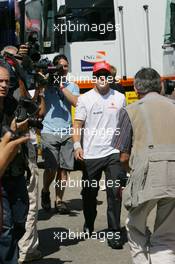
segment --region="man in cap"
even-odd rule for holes
[[[110,239],[108,239],[108,243],[112,248],[121,249],[122,247],[122,243],[120,231],[121,198],[117,195],[117,191],[120,187],[120,178],[124,177],[125,173],[121,167],[119,159],[119,151],[112,147],[111,146],[111,142],[114,132],[119,133],[116,129],[118,118],[119,110],[125,106],[125,99],[124,95],[111,89],[110,88],[109,84],[112,79],[110,65],[106,62],[98,62],[94,64],[93,71],[93,80],[95,84],[93,89],[82,95],[78,99],[75,116],[73,136],[75,156],[76,160],[84,160],[84,167],[82,183],[82,187],[83,211],[85,219],[84,230],[89,236],[93,234],[94,228],[94,224],[97,213],[96,209],[97,203],[97,196],[103,170],[105,172],[106,180],[107,202],[108,206],[107,210],[108,228],[108,234],[110,234]],[[83,141],[81,144],[81,133],[83,127]]]

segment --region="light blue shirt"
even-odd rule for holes
[[[52,86],[53,87],[48,87],[45,91],[45,92],[46,114],[43,121],[43,128],[41,132],[41,133],[45,133],[56,134],[56,133],[64,135],[65,134],[69,134],[70,129],[72,125],[71,109],[71,105],[62,92],[58,87]],[[67,83],[66,89],[67,88],[74,95],[78,96],[79,94],[79,87],[74,83]]]

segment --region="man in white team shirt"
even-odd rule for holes
[[[124,95],[109,88],[109,84],[111,79],[111,69],[109,64],[105,62],[97,62],[93,68],[93,82],[95,79],[95,87],[78,98],[73,129],[73,136],[75,156],[76,159],[84,161],[84,166],[82,186],[83,211],[85,219],[84,231],[90,235],[92,235],[94,228],[94,224],[97,213],[96,209],[97,203],[97,196],[99,188],[99,182],[103,171],[105,172],[106,180],[107,204],[108,235],[110,232],[110,239],[107,234],[108,245],[116,249],[121,249],[123,245],[121,236],[120,225],[121,199],[117,193],[120,188],[120,179],[125,178],[125,173],[119,161],[119,151],[111,146],[111,143],[114,133],[120,133],[116,129],[118,121],[119,112],[121,108],[125,106],[125,99]],[[83,133],[83,138],[80,137]]]

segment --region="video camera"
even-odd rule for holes
[[[31,59],[33,62],[37,62],[39,61],[41,57],[40,50],[40,45],[38,39],[38,33],[34,31],[30,33],[28,37],[28,55]]]
[[[42,119],[38,118],[35,117],[37,112],[38,112],[39,107],[37,103],[33,102],[31,98],[27,97],[21,97],[17,105],[11,106],[14,108],[13,111],[15,114],[16,122],[21,122],[25,120],[26,119],[28,119],[28,126],[40,129],[42,129],[43,125],[42,124]],[[19,64],[17,60],[18,59],[18,55],[16,56],[15,54],[15,56],[7,52],[5,52],[4,57],[7,62],[15,69],[15,72],[18,78],[22,80],[24,84],[25,89],[28,90],[27,81],[26,83],[25,73],[23,69]]]
[[[173,80],[165,80],[164,82],[164,86],[165,94],[169,95],[173,94],[172,93],[175,89],[175,81]]]
[[[39,62],[35,63],[34,64],[28,56],[25,56],[22,63],[23,68],[24,68],[29,74],[34,76],[35,83],[37,83],[41,85],[49,85],[47,86],[54,85],[54,80],[61,80],[61,76],[65,75],[64,74],[64,70],[62,65],[60,64],[56,66],[53,65],[51,61],[48,60],[48,58],[42,59]],[[39,74],[38,73],[40,72],[46,76],[47,76],[47,79],[45,79]]]
[[[49,85],[54,85],[55,81],[55,80],[59,80],[60,83],[61,79],[61,78],[64,74],[64,70],[62,65],[60,64],[59,64],[56,66],[54,66],[47,58],[45,59],[40,60],[40,62],[36,63],[35,66],[36,71],[40,71],[45,75],[47,76],[48,74],[48,79],[47,83],[49,87]],[[37,81],[39,81],[41,84],[41,80],[38,80],[38,78],[41,78],[38,75],[37,77]]]
[[[22,65],[23,67],[29,74],[34,75],[34,83],[37,82],[42,85],[53,85],[55,79],[59,80],[59,76],[60,78],[64,73],[62,65],[54,66],[51,61],[50,62],[47,58],[45,59],[41,59],[40,48],[39,42],[38,39],[38,33],[35,31],[29,33],[27,45],[28,47],[28,53],[27,55],[23,57]],[[38,75],[38,72],[42,72],[44,75],[48,75],[48,79],[47,80],[42,78],[41,75]]]

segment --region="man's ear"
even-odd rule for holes
[[[138,92],[135,86],[134,85],[134,90],[137,95],[138,95]]]
[[[164,82],[161,82],[161,89],[160,94],[164,96],[165,96],[165,87]]]
[[[140,99],[143,97],[143,96],[137,92],[139,91],[137,89],[134,85],[134,90],[139,100]]]

